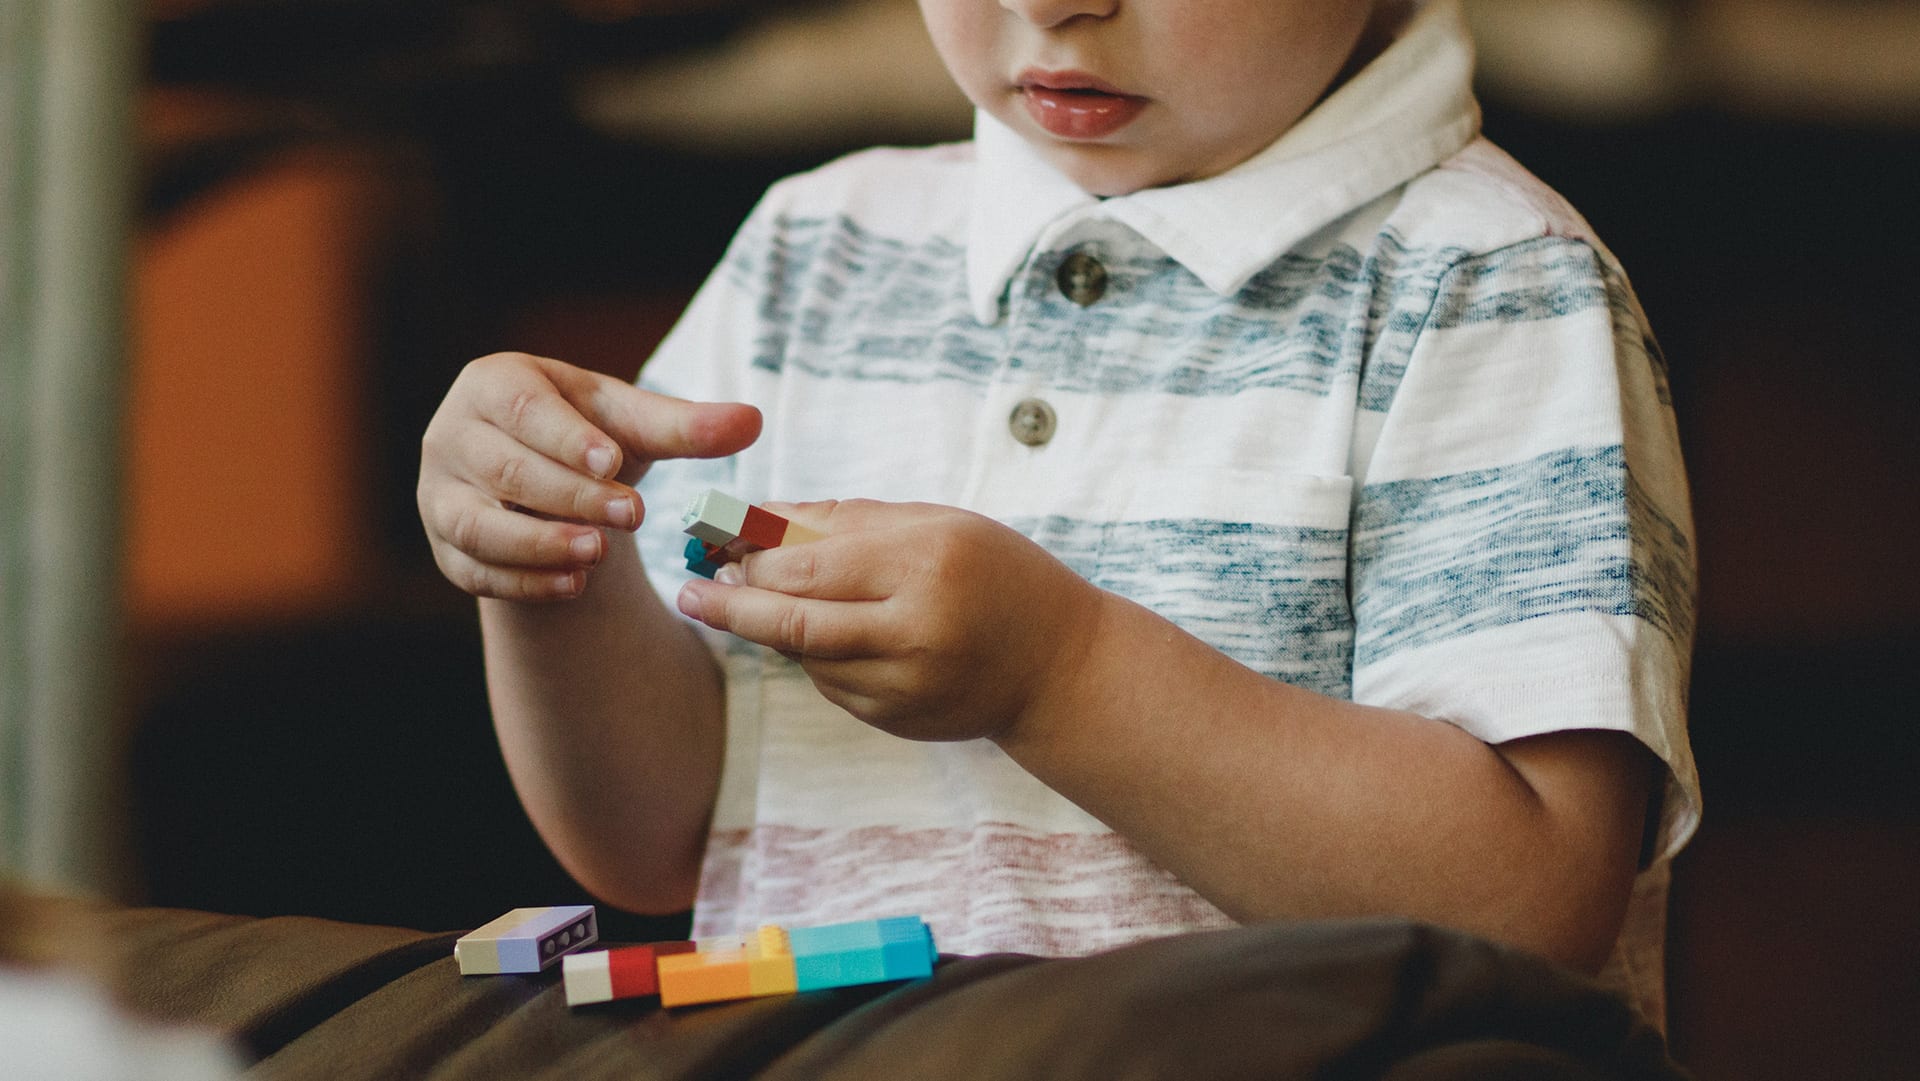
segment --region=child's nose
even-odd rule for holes
[[[1051,28],[1081,17],[1104,18],[1113,14],[1122,0],[999,0],[1002,7],[1034,25],[1044,28]]]

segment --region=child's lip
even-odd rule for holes
[[[1130,124],[1148,104],[1148,98],[1128,93],[1088,73],[1073,70],[1061,71],[1027,69],[1016,78],[1015,85],[1031,118],[1039,127],[1058,138],[1073,140],[1097,140],[1113,134]]]
[[[1057,91],[1086,91],[1122,97],[1137,97],[1089,73],[1077,70],[1061,70],[1057,71],[1035,68],[1028,68],[1020,73],[1015,82],[1016,86],[1023,91],[1034,88]]]

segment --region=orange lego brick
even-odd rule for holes
[[[754,997],[744,951],[697,952],[659,958],[657,962],[660,999],[663,1005],[676,1006]]]

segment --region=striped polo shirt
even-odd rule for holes
[[[670,601],[685,578],[672,511],[709,486],[755,501],[859,498],[946,503],[989,515],[1030,537],[1091,582],[1149,607],[1256,672],[1331,696],[1426,714],[1494,743],[1564,729],[1629,731],[1669,767],[1655,845],[1609,974],[1658,1018],[1665,861],[1694,830],[1700,802],[1684,721],[1694,563],[1688,498],[1662,362],[1623,273],[1574,210],[1480,136],[1458,0],[1433,0],[1381,56],[1253,160],[1215,178],[1103,200],[1081,191],[985,114],[969,144],[862,152],[771,188],[641,377],[650,389],[695,399],[751,401],[768,417],[761,440],[730,460],[660,463],[642,485],[652,515],[639,540],[656,588]],[[726,672],[728,734],[725,767],[696,908],[696,935],[918,912],[947,952],[1085,953],[1169,933],[1230,925],[1220,911],[986,742],[915,743],[874,730],[824,700],[797,666],[771,651],[707,631]]]

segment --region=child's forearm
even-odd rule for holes
[[[1140,606],[1108,595],[1080,650],[1000,743],[1026,769],[1104,821],[1237,920],[1395,914],[1463,928],[1593,970],[1601,965],[1620,923],[1636,862],[1649,771],[1644,750],[1620,733],[1570,732],[1491,747],[1457,727],[1427,718],[1339,701],[1282,684],[1245,668]]]
[[[646,581],[632,543],[612,537],[610,549],[581,598],[556,604],[481,600],[489,691],[498,735],[513,781],[534,825],[568,871],[603,900],[634,911],[666,913],[690,906],[719,775],[723,741],[721,681],[712,656],[686,624],[662,606]]]

